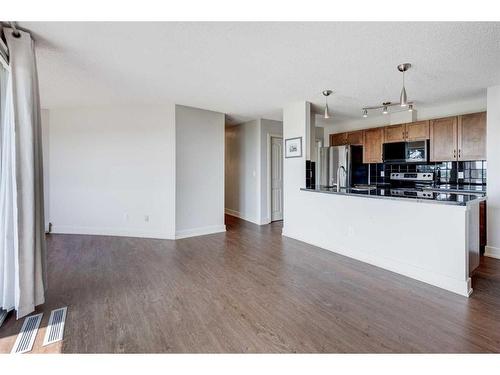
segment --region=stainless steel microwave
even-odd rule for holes
[[[429,161],[428,154],[429,146],[428,141],[424,140],[422,141],[401,142],[387,143],[383,143],[383,163],[425,163]]]

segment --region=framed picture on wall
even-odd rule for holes
[[[294,138],[290,138],[285,140],[285,158],[290,158],[301,157],[302,155],[302,137],[298,137]]]

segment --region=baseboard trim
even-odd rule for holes
[[[371,256],[369,253],[358,251],[349,251],[329,248],[320,243],[316,243],[297,234],[287,232],[283,229],[282,234],[283,236],[307,243],[338,254],[367,263],[398,274],[429,284],[466,297],[470,296],[472,292],[471,281],[470,277],[464,280],[457,280],[443,275],[439,275],[414,266],[391,259]]]
[[[198,236],[211,234],[225,232],[226,230],[226,226],[224,225],[217,225],[213,226],[209,226],[178,231],[176,233],[175,239],[180,239]]]
[[[269,219],[268,218],[263,221],[264,222],[259,222],[257,219],[248,217],[243,215],[239,212],[231,209],[226,208],[225,211],[226,214],[231,216],[236,217],[241,219],[252,223],[258,225],[265,225],[270,223]],[[266,221],[267,219],[267,223]]]
[[[174,237],[165,233],[150,232],[146,232],[133,230],[126,228],[103,228],[91,227],[71,226],[67,226],[53,225],[52,228],[51,234],[67,234],[90,235],[110,236],[127,237],[147,238],[158,239],[169,239],[171,240],[176,239]]]
[[[498,259],[500,259],[500,248],[489,246],[485,246],[485,251],[484,255],[490,257]]]

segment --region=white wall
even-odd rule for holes
[[[268,224],[271,220],[269,208],[270,202],[270,182],[268,177],[270,172],[268,169],[270,162],[270,136],[275,135],[282,137],[283,135],[283,122],[278,121],[269,120],[265,119],[260,120],[261,125],[260,130],[261,135],[260,148],[260,174],[261,178],[260,185],[260,215],[259,224]]]
[[[71,109],[50,109],[49,156],[49,203],[50,220],[55,233],[70,233],[123,235],[141,237],[174,238],[175,232],[175,108],[173,104],[167,104],[160,107],[85,108]]]
[[[228,214],[240,217],[246,220],[259,224],[260,210],[260,178],[261,174],[260,153],[260,144],[261,140],[260,129],[260,120],[256,120],[240,124],[226,127],[225,138],[226,155],[225,162],[225,207]]]
[[[297,215],[302,215],[301,206],[297,204],[301,188],[305,186],[305,160],[306,150],[303,150],[302,157],[284,159],[283,172],[284,176],[284,222],[283,233],[286,233],[288,224],[292,222]],[[303,138],[302,143],[305,148],[308,142],[306,138],[307,128],[310,127],[311,111],[310,103],[306,102],[296,102],[285,107],[283,111],[283,135],[284,139],[299,137]]]
[[[176,131],[176,238],[225,231],[224,216],[224,114],[185,106],[176,105],[175,115]]]
[[[485,250],[485,254],[493,257],[500,258],[500,149],[498,145],[500,138],[500,86],[496,86],[488,88],[487,97],[487,163],[487,194],[488,198],[487,203],[487,245]]]

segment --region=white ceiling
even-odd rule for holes
[[[38,65],[43,108],[86,106],[153,104],[172,102],[226,113],[235,121],[260,117],[280,119],[283,106],[293,101],[308,100],[321,109],[324,102],[321,91],[327,87],[336,90],[330,102],[335,115],[332,121],[347,121],[360,117],[360,107],[378,104],[385,100],[397,101],[401,85],[401,75],[396,69],[396,64],[409,61],[414,65],[405,78],[409,100],[414,100],[420,108],[440,103],[485,97],[485,87],[500,84],[500,23],[338,23],[130,23],[94,23],[19,22],[20,26],[32,31],[37,43]]]

